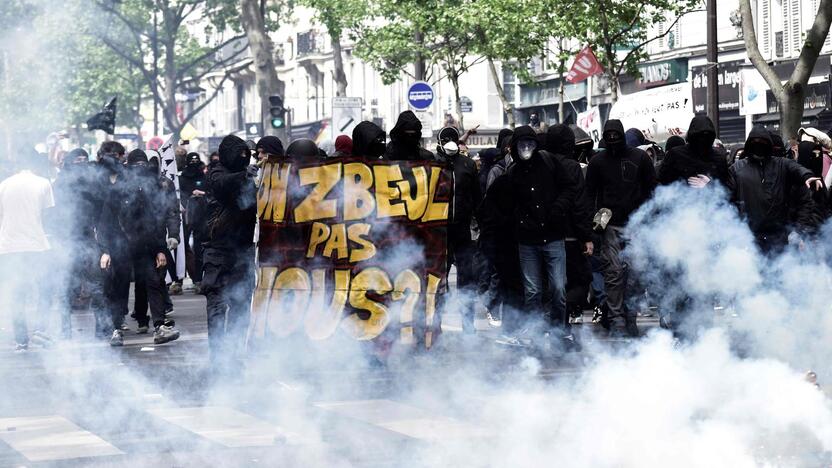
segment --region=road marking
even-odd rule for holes
[[[147,409],[149,413],[170,423],[176,425],[226,447],[242,447],[271,446],[284,441],[294,442],[296,435],[282,430],[277,426],[231,408],[216,406],[201,407],[165,408]]]
[[[28,417],[6,418],[0,419],[0,439],[29,460],[34,462],[45,461],[66,460],[80,458],[121,455],[123,452],[92,433],[82,429],[64,417],[58,416],[43,416],[39,417]]]
[[[381,427],[390,431],[416,439],[432,441],[438,441],[452,439],[479,438],[489,436],[486,431],[473,425],[443,416],[436,416],[423,409],[390,400],[379,399],[373,400],[339,401],[314,403],[316,407],[344,416]]]

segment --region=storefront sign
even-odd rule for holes
[[[301,164],[281,157],[264,164],[257,200],[260,234],[258,249],[258,280],[253,300],[249,340],[271,340],[302,337],[312,340],[326,340],[340,334],[359,340],[381,343],[404,342],[430,347],[440,331],[436,296],[446,288],[446,234],[452,178],[442,164],[427,162],[399,162],[344,158]]]
[[[719,64],[717,79],[718,84],[719,102],[719,111],[735,110],[739,110],[739,94],[740,70],[743,65],[743,61],[733,61]],[[691,74],[693,109],[695,113],[707,113],[707,88],[708,84],[707,75],[707,66],[692,67]]]
[[[623,93],[629,93],[675,83],[687,82],[688,77],[688,62],[686,58],[680,58],[655,62],[638,64],[637,67],[640,76],[637,78],[625,75],[620,78],[620,83]]]

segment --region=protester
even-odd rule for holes
[[[497,146],[501,153],[501,157],[496,160],[495,164],[491,167],[486,180],[486,187],[490,186],[495,179],[504,173],[509,164],[513,161],[510,151],[514,131],[510,129],[502,129],[498,135]]]
[[[716,130],[710,118],[704,115],[697,115],[691,121],[687,134],[687,144],[674,147],[665,157],[658,171],[658,179],[659,183],[666,185],[680,180],[690,186],[701,188],[715,180],[721,183],[723,187],[729,188],[731,183],[726,159],[715,151],[713,144],[716,137]]]
[[[736,162],[730,169],[733,182],[732,199],[741,214],[747,221],[760,249],[765,253],[777,252],[786,246],[791,231],[790,212],[795,220],[793,228],[798,235],[805,234],[810,231],[814,223],[813,215],[814,209],[809,189],[818,190],[823,188],[823,182],[810,171],[793,160],[774,156],[774,147],[770,133],[761,126],[755,126],[749,134],[744,147],[744,158]]]
[[[475,291],[473,287],[475,285],[474,262],[475,247],[471,235],[471,225],[475,211],[481,201],[481,195],[476,165],[469,157],[459,154],[459,131],[452,127],[446,127],[438,133],[437,159],[446,164],[452,173],[453,183],[452,205],[450,210],[447,231],[447,249],[448,269],[452,265],[456,266],[457,278],[456,282],[457,290],[462,297],[463,331],[467,333],[474,333],[473,308],[468,304]]]
[[[187,158],[187,165],[179,176],[180,198],[184,213],[183,222],[183,227],[186,256],[186,269],[194,285],[196,292],[200,293],[200,285],[202,278],[203,249],[201,243],[197,241],[195,230],[192,219],[203,207],[207,188],[207,184],[205,172],[205,166],[198,153],[188,153]]]
[[[372,122],[366,121],[362,121],[353,129],[352,138],[352,156],[360,157],[364,157],[371,160],[379,159],[383,157],[386,151],[386,134],[382,129]]]
[[[0,182],[0,264],[5,272],[15,272],[4,276],[4,287],[8,300],[5,305],[12,308],[8,316],[12,317],[17,352],[22,352],[28,349],[30,341],[26,305],[29,298],[36,313],[34,334],[41,340],[51,341],[44,327],[50,325],[49,318],[44,316],[45,310],[40,306],[40,302],[45,302],[45,298],[39,296],[39,284],[44,275],[49,273],[43,270],[51,248],[44,229],[43,212],[55,205],[52,188],[49,180],[33,173],[41,155],[32,150],[22,154],[17,162],[20,169],[17,173]]]
[[[535,132],[530,126],[523,126],[515,129],[510,149],[514,164],[509,166],[506,173],[510,186],[510,197],[518,245],[520,265],[524,289],[524,303],[527,313],[541,313],[550,330],[553,347],[574,350],[580,349],[578,343],[566,328],[568,322],[565,303],[566,261],[564,241],[568,216],[572,209],[577,189],[572,179],[557,158],[539,148]],[[551,298],[551,305],[544,309],[543,297],[548,287]]]
[[[321,154],[318,147],[313,140],[303,138],[293,141],[286,150],[286,156],[298,162],[310,162],[323,160],[327,157]]]
[[[576,192],[573,208],[567,213],[565,231],[566,273],[566,290],[565,297],[568,316],[574,323],[581,323],[583,308],[588,294],[592,276],[591,268],[588,258],[594,251],[594,245],[592,241],[592,227],[593,207],[586,195],[584,175],[581,166],[578,162],[575,147],[575,135],[567,125],[558,124],[548,128],[545,149],[556,157],[570,177]],[[563,326],[568,329],[568,322]]]
[[[387,147],[385,155],[385,159],[392,160],[403,160],[424,161],[434,160],[434,155],[429,151],[420,146],[422,135],[422,123],[412,111],[408,110],[400,114],[394,127],[390,132],[390,142]]]
[[[823,149],[821,145],[811,141],[804,141],[799,143],[796,162],[812,172],[813,177],[820,178],[823,170]],[[814,231],[825,223],[832,215],[832,197],[826,184],[821,180],[823,184],[823,188],[818,190],[812,190],[811,195],[813,202],[815,220]],[[796,216],[789,218],[793,223],[797,221]],[[796,190],[802,191],[802,187],[798,186]],[[793,197],[798,194],[792,194]]]
[[[210,357],[211,364],[219,373],[239,374],[242,370],[242,361],[245,338],[249,317],[249,306],[254,287],[255,270],[254,259],[254,236],[257,209],[255,180],[259,171],[257,165],[251,165],[251,152],[241,138],[229,134],[222,140],[219,149],[220,162],[208,172],[208,185],[213,197],[209,208],[208,241],[205,246],[202,289],[207,299],[207,311]]]
[[[665,143],[665,151],[668,155],[671,150],[675,148],[680,146],[684,146],[686,143],[685,139],[680,136],[676,135],[671,135]]]
[[[339,135],[336,139],[334,144],[335,148],[335,152],[330,157],[344,157],[351,156],[353,152],[353,140],[349,136],[345,135]]]
[[[605,281],[606,302],[609,313],[608,321],[613,334],[624,334],[634,337],[639,335],[635,311],[630,309],[627,304],[629,265],[621,254],[625,246],[624,229],[631,214],[650,198],[656,185],[655,168],[646,153],[627,144],[622,123],[612,118],[605,123],[603,135],[606,149],[590,159],[586,175],[587,193],[596,210],[597,230],[601,230],[601,243],[599,250]],[[610,212],[607,216],[601,211],[605,207]]]

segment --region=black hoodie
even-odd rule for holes
[[[568,230],[568,216],[572,209],[577,190],[573,180],[559,160],[555,156],[541,148],[536,149],[531,158],[524,161],[518,157],[517,143],[522,139],[538,139],[535,132],[530,126],[522,126],[515,129],[511,145],[511,154],[514,160],[505,173],[508,178],[512,210],[514,217],[517,241],[522,244],[537,245],[564,239]]]
[[[710,119],[704,115],[697,115],[691,121],[687,134],[687,144],[675,147],[665,156],[658,169],[658,179],[660,184],[667,185],[677,181],[685,181],[689,178],[699,175],[705,175],[713,180],[717,180],[726,187],[730,187],[731,183],[726,158],[720,155],[714,150],[713,145],[716,135],[715,127]]]
[[[793,160],[772,155],[773,147],[769,132],[761,126],[755,126],[750,133],[745,145],[745,157],[737,161],[729,170],[733,178],[732,199],[740,211],[747,219],[751,231],[758,236],[786,238],[791,217],[803,231],[811,229],[814,223],[814,209],[809,191],[805,186],[805,182],[813,173]]]
[[[569,222],[567,226],[567,237],[576,239],[582,242],[587,242],[591,240],[591,233],[592,219],[594,214],[591,203],[586,195],[585,180],[581,166],[578,162],[575,150],[575,135],[571,128],[561,123],[548,128],[545,149],[556,157],[572,180],[576,191],[576,195],[573,209],[567,215]]]
[[[353,129],[352,136],[352,155],[369,159],[377,159],[384,155],[386,148],[382,143],[381,148],[375,148],[374,142],[379,139],[385,139],[387,134],[378,126],[372,122],[368,121],[362,121]]]
[[[813,172],[813,176],[822,178],[823,160],[823,154],[822,147],[814,142],[803,141],[798,145],[797,163]],[[824,187],[820,190],[811,190],[811,196],[814,203],[815,226],[818,227],[825,223],[832,215],[832,198],[824,182]],[[797,213],[792,213],[792,222],[796,221],[796,217]]]
[[[617,132],[618,138],[614,144],[606,140],[606,149],[590,159],[586,175],[587,192],[590,200],[594,205],[594,209],[607,208],[612,211],[611,225],[621,227],[627,224],[630,214],[651,197],[656,185],[655,168],[649,156],[643,150],[625,145],[623,124],[618,120],[612,119],[605,124],[604,130],[605,140],[608,132]]]
[[[384,159],[393,160],[435,160],[433,153],[419,146],[421,138],[422,125],[418,118],[413,112],[408,110],[401,113],[394,127],[390,132],[390,139]]]
[[[251,152],[243,140],[233,135],[228,135],[222,141],[219,147],[219,155],[220,163],[210,169],[208,176],[208,185],[212,195],[208,210],[209,219],[208,224],[209,247],[225,249],[244,249],[252,246],[256,221],[256,189],[253,179],[248,177],[246,169],[251,158],[241,157],[242,152]]]

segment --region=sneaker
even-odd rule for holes
[[[172,295],[180,295],[183,293],[182,286],[180,283],[174,283],[170,286],[169,293]]]
[[[169,325],[160,325],[156,327],[154,334],[154,344],[161,344],[176,340],[180,337],[180,332]]]
[[[124,342],[123,338],[123,334],[122,330],[118,329],[113,331],[112,335],[109,342],[111,346],[115,347],[119,346],[123,346]]]
[[[502,326],[502,323],[501,318],[495,317],[491,312],[487,312],[486,317],[490,326],[494,328],[498,328]]]
[[[149,326],[145,325],[143,326],[139,326],[137,329],[137,334],[147,334],[149,331]]]
[[[570,323],[573,324],[582,324],[583,322],[583,315],[581,314],[582,315],[578,315],[570,317]]]
[[[566,352],[582,352],[582,347],[580,343],[573,334],[562,336],[562,343]]]
[[[125,323],[124,323],[119,327],[122,332],[131,330],[130,329],[129,326]]]
[[[14,352],[17,353],[24,353],[29,350],[28,349],[28,343],[16,343]]]

